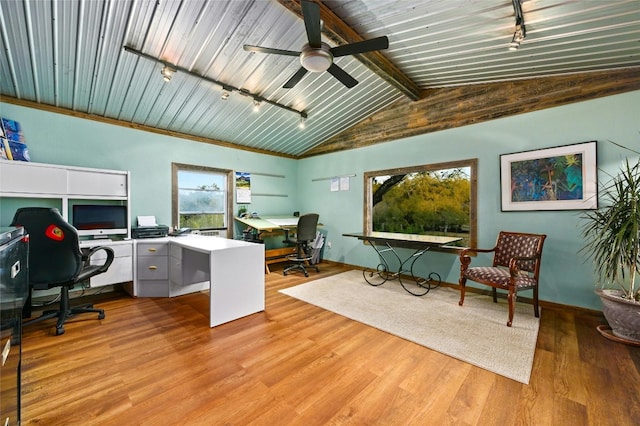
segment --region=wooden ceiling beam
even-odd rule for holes
[[[400,91],[411,100],[415,101],[423,98],[423,92],[418,85],[414,82],[387,58],[381,53],[376,51],[357,55],[354,55],[357,59],[379,76]],[[346,23],[336,15],[325,5],[319,1],[313,1],[320,6],[320,15],[323,22],[322,33],[338,45],[348,44],[365,40]],[[300,0],[278,0],[283,6],[301,18],[303,18],[302,12],[300,4]]]
[[[559,106],[637,90],[640,90],[640,73],[638,67],[624,69],[513,81],[462,86],[429,90],[425,98],[416,102],[401,100],[340,133],[308,151],[298,158],[302,158],[369,146],[380,143],[463,126]]]

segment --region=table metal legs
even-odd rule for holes
[[[403,260],[394,248],[387,243],[380,248],[370,241],[367,241],[372,248],[377,252],[380,262],[375,269],[365,268],[363,274],[365,281],[372,286],[377,286],[381,285],[387,281],[397,278],[404,289],[411,294],[417,296],[425,295],[430,289],[438,287],[441,283],[441,278],[439,274],[431,272],[426,279],[415,275],[413,271],[415,262],[425,253],[430,250],[427,248],[416,249],[410,256]],[[391,272],[388,261],[384,256],[390,252],[400,264],[397,272]],[[404,268],[408,264],[409,270]],[[403,273],[410,273],[410,277]]]

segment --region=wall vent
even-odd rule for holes
[[[199,234],[205,236],[220,236],[220,230],[195,230],[194,232],[195,234]]]

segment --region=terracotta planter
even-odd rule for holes
[[[617,296],[622,293],[617,290],[595,290],[600,297],[603,304],[603,313],[612,330],[613,334],[619,338],[628,340],[635,343],[640,343],[640,304]]]

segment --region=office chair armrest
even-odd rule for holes
[[[107,256],[103,264],[99,267],[98,271],[101,273],[107,271],[114,259],[114,252],[112,248],[103,246],[99,246],[88,249],[83,250],[83,262],[89,262],[92,256],[101,251],[104,251]]]

